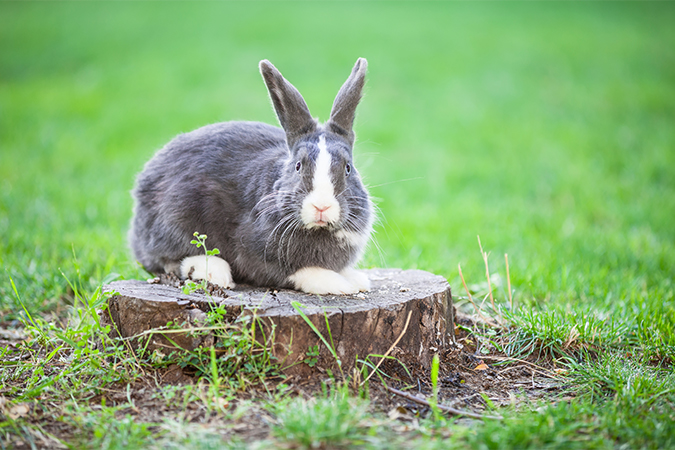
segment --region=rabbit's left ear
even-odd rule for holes
[[[364,58],[359,58],[354,66],[350,75],[339,91],[334,101],[329,121],[326,124],[330,130],[348,139],[353,146],[354,139],[353,126],[356,108],[361,98],[364,84],[367,65],[367,60]]]

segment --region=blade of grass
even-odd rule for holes
[[[303,319],[329,350],[336,361],[341,371],[341,361],[332,345],[330,345],[326,339],[319,331],[316,327],[302,310],[303,305],[296,301],[292,301],[291,304],[293,307]],[[325,316],[325,310],[324,313]],[[332,341],[332,335],[331,338]]]
[[[404,327],[402,331],[398,337],[380,360],[373,371],[369,375],[361,384],[366,383],[379,368],[382,363],[388,356],[395,347],[406,332],[412,315],[412,309],[408,314]]]
[[[505,263],[506,267],[507,283],[509,299],[510,306],[510,310],[513,311],[514,306],[513,305],[511,282],[509,268],[508,255],[509,254],[505,253]]]

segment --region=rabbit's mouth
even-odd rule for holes
[[[340,215],[340,206],[334,198],[327,201],[322,201],[322,199],[318,199],[314,196],[309,196],[305,201],[301,213],[301,219],[307,228],[313,228],[317,227],[324,228],[331,226],[338,222]]]
[[[326,227],[332,223],[332,221],[330,218],[331,215],[328,210],[321,210],[316,207],[314,225],[321,227]]]
[[[317,213],[313,219],[305,224],[305,228],[309,230],[326,230],[331,231],[339,228],[338,221],[321,214],[322,213]]]
[[[310,229],[319,228],[328,228],[332,226],[334,224],[330,221],[321,219],[315,219],[315,220],[307,224],[306,227]]]

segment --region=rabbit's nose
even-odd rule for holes
[[[317,211],[318,212],[322,213],[329,209],[332,206],[330,205],[319,205],[313,204],[314,207]]]

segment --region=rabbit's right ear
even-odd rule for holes
[[[306,134],[314,132],[317,128],[317,123],[312,117],[305,101],[297,89],[287,81],[275,67],[267,60],[262,60],[259,65],[261,73],[266,85],[280,124],[286,133],[288,146],[291,150],[300,137]]]

